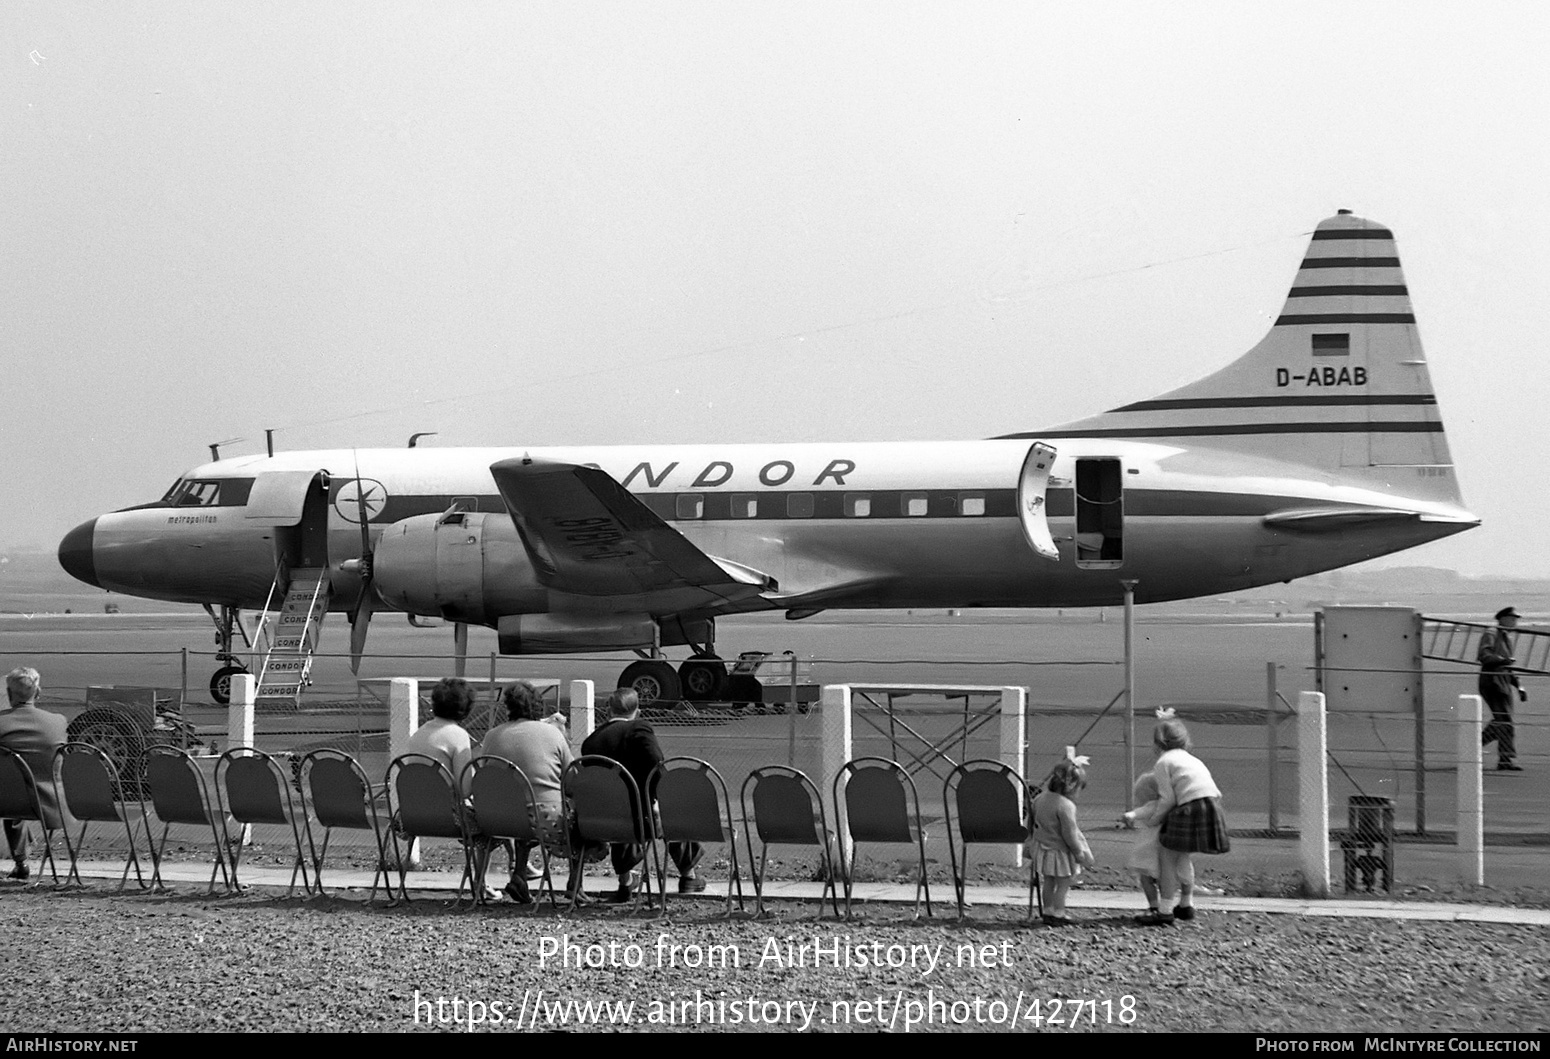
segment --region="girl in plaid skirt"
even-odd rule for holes
[[[1195,878],[1192,857],[1194,853],[1220,854],[1230,849],[1227,825],[1221,807],[1221,794],[1205,764],[1191,753],[1192,744],[1187,728],[1168,711],[1160,711],[1153,742],[1158,756],[1153,772],[1159,788],[1158,811],[1166,813],[1160,833],[1158,909],[1137,919],[1144,925],[1170,925],[1175,919],[1192,920],[1195,916],[1193,897]],[[1166,910],[1178,892],[1178,903],[1170,914]]]

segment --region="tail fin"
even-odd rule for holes
[[[1351,482],[1453,505],[1462,503],[1392,233],[1380,224],[1342,212],[1318,224],[1281,314],[1265,338],[1235,362],[1204,379],[1171,392],[1043,432],[1040,437],[1193,438],[1193,444],[1307,465]]]

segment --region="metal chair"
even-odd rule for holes
[[[33,770],[24,755],[7,747],[0,747],[0,819],[14,821],[23,828],[29,820],[39,823],[44,839],[44,851],[39,864],[39,883],[44,863],[48,865],[55,886],[60,886],[52,848],[53,831],[63,829],[64,822],[57,812],[51,813],[44,807]]]
[[[462,788],[469,791],[470,801],[480,834],[488,839],[511,841],[521,848],[538,847],[541,853],[542,871],[539,898],[547,888],[552,908],[557,908],[550,865],[549,846],[554,838],[545,835],[532,785],[525,773],[511,761],[497,756],[481,756],[473,759],[464,767]],[[477,900],[483,900],[489,856],[479,857],[473,888]],[[561,843],[565,843],[562,826]]]
[[[322,747],[302,757],[300,772],[303,791],[312,813],[305,819],[309,854],[313,867],[313,884],[317,894],[323,895],[322,870],[333,828],[371,831],[374,837],[378,856],[368,903],[374,902],[379,879],[392,902],[384,818],[388,811],[385,787],[375,790],[357,760],[344,752]],[[312,832],[313,818],[324,831],[321,851],[316,844]]]
[[[651,899],[652,829],[641,794],[633,778],[618,761],[599,755],[586,755],[571,761],[562,775],[562,790],[568,819],[572,828],[571,875],[573,883],[571,894],[573,909],[577,901],[587,847],[600,844],[640,846],[646,853],[642,860],[644,884],[648,905]],[[639,891],[631,896],[632,908],[638,906]]]
[[[756,896],[755,915],[763,915],[762,889],[769,847],[776,844],[818,846],[825,885],[819,900],[819,914],[821,918],[823,897],[828,894],[836,917],[839,913],[829,829],[821,795],[810,779],[799,770],[783,765],[766,765],[753,770],[742,785],[740,798],[745,824],[745,839]],[[756,831],[762,844],[761,854],[755,866],[751,839]]]
[[[835,776],[833,793],[838,835],[838,848],[845,891],[845,916],[850,918],[854,868],[854,851],[847,864],[846,848],[854,842],[904,843],[916,845],[918,854],[918,869],[915,916],[919,916],[922,890],[928,917],[933,914],[925,858],[925,833],[920,812],[918,795],[912,779],[899,763],[882,757],[860,757],[844,763]]]
[[[965,915],[965,892],[969,843],[1020,845],[1026,843],[1032,832],[1029,787],[1017,771],[1001,762],[989,759],[976,759],[959,764],[946,777],[943,792],[945,820],[959,919]],[[1033,918],[1036,903],[1042,904],[1038,896],[1036,858],[1030,858],[1029,918]],[[958,857],[958,845],[963,847],[962,868]],[[959,824],[954,828],[954,810]]]
[[[158,891],[168,891],[160,876],[160,867],[170,826],[174,824],[210,827],[216,857],[206,894],[214,894],[217,872],[222,876],[229,892],[234,888],[224,851],[228,841],[227,822],[210,794],[204,774],[191,756],[178,748],[154,744],[147,750],[146,781],[155,815],[164,824],[160,842],[150,842],[153,867],[152,888]]]
[[[392,794],[396,824],[392,833],[399,874],[399,900],[410,901],[406,887],[407,853],[399,848],[399,838],[451,838],[459,841],[464,852],[464,869],[454,901],[455,906],[461,904],[465,885],[471,884],[474,871],[470,831],[457,781],[445,764],[434,758],[420,754],[405,754],[390,762],[386,775],[387,785]]]
[[[241,891],[239,872],[244,827],[260,824],[290,826],[295,850],[292,874],[286,895],[293,893],[298,872],[301,876],[305,893],[312,893],[312,885],[306,864],[303,845],[304,811],[292,795],[291,770],[260,750],[248,747],[235,747],[220,756],[216,766],[215,784],[220,811],[239,825],[235,841],[228,836],[227,853],[231,871],[231,886]]]
[[[666,846],[668,842],[680,843],[725,844],[729,847],[732,875],[728,881],[726,914],[731,916],[734,884],[737,892],[738,911],[743,911],[744,906],[736,843],[737,832],[732,819],[732,804],[724,780],[715,768],[703,760],[690,757],[673,757],[660,762],[648,780],[648,788],[655,792],[657,842],[652,843],[657,856],[658,876],[663,881],[663,910],[666,911]]]
[[[124,890],[130,868],[134,868],[139,886],[143,889],[147,886],[138,860],[135,836],[127,808],[121,812],[116,793],[124,789],[111,758],[98,747],[86,743],[70,742],[55,750],[53,766],[55,786],[69,815],[81,824],[80,834],[72,846],[69,827],[62,828],[70,860],[66,886],[73,878],[75,885],[85,886],[78,870],[78,857],[90,822],[123,823],[128,843],[128,853],[118,889]],[[136,798],[140,813],[140,821],[149,842],[150,828],[143,800]]]

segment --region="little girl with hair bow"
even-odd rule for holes
[[[1077,824],[1074,796],[1086,785],[1086,757],[1075,757],[1073,748],[1067,748],[1067,757],[1053,768],[1042,792],[1034,798],[1032,806],[1034,832],[1030,841],[1036,869],[1041,875],[1041,898],[1044,924],[1061,927],[1071,922],[1066,914],[1066,899],[1072,881],[1084,867],[1092,867],[1095,861],[1089,845]]]

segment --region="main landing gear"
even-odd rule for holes
[[[675,669],[672,663],[662,658],[648,658],[630,664],[620,676],[618,686],[635,690],[643,707],[661,706],[682,701],[700,702],[724,700],[728,679],[727,664],[709,649],[698,651]]]
[[[206,604],[204,608],[216,625],[216,659],[224,664],[214,672],[210,680],[209,689],[212,701],[219,705],[229,705],[231,698],[231,680],[235,676],[249,671],[232,649],[234,628],[249,648],[251,643],[241,622],[238,608],[222,605],[218,616],[210,605]]]

